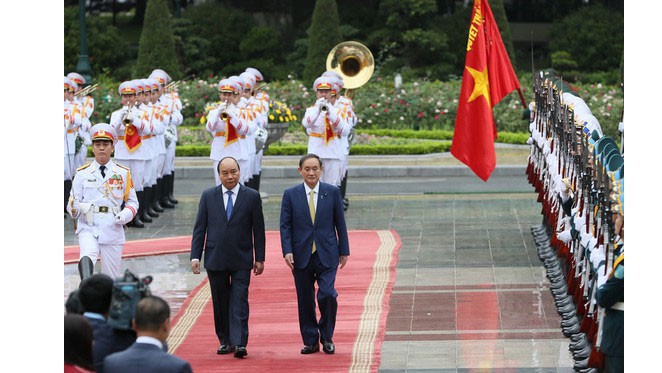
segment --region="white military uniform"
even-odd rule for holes
[[[76,166],[75,147],[76,134],[82,122],[82,114],[77,105],[73,105],[70,101],[64,101],[64,180],[72,180],[75,173]]]
[[[241,121],[239,109],[233,104],[229,104],[222,103],[210,111],[207,117],[206,129],[214,136],[211,147],[210,158],[213,162],[216,185],[220,185],[220,180],[218,172],[218,163],[225,157],[229,156],[240,162],[246,161],[248,159],[247,155],[243,152],[239,139],[240,135],[245,135],[248,131],[248,126]],[[224,79],[219,82],[219,91],[226,92],[239,92],[240,87],[239,84],[228,79]],[[223,120],[219,117],[224,111],[229,116],[227,120]]]
[[[316,154],[322,159],[324,171],[321,176],[320,180],[333,185],[340,186],[342,180],[341,169],[343,155],[342,146],[340,138],[347,125],[347,124],[340,114],[340,110],[335,106],[327,102],[325,105],[327,110],[322,110],[322,105],[319,99],[314,106],[307,108],[302,123],[309,137],[308,148],[308,153]],[[319,89],[332,89],[332,84],[331,79],[326,77],[320,77],[315,82],[313,86],[316,91]]]
[[[116,111],[111,114],[110,125],[115,129],[118,134],[119,139],[115,147],[115,159],[130,168],[133,178],[135,187],[137,192],[141,192],[144,186],[143,184],[145,169],[145,163],[151,154],[149,152],[147,148],[142,146],[142,137],[152,133],[153,128],[149,124],[146,112],[134,107],[130,110],[125,107]],[[129,119],[141,138],[141,143],[131,151],[126,143],[126,132],[127,128],[122,119],[130,111],[131,116]]]
[[[79,238],[80,258],[87,256],[95,263],[100,258],[103,273],[115,278],[120,275],[119,271],[122,252],[125,241],[124,225],[134,217],[138,210],[138,200],[132,183],[131,174],[129,169],[116,163],[112,159],[106,164],[105,177],[100,173],[99,165],[96,161],[78,168],[67,210],[73,218],[78,220],[76,232]]]

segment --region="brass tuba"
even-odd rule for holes
[[[327,57],[326,66],[327,70],[331,70],[341,75],[343,81],[343,85],[346,90],[346,96],[352,98],[353,94],[352,90],[360,87],[369,81],[374,71],[374,59],[370,50],[364,45],[355,41],[346,41],[335,46],[329,53]]]

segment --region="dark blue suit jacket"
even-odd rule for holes
[[[339,188],[333,185],[319,182],[319,194],[317,202],[315,221],[314,226],[310,216],[308,200],[303,183],[288,189],[284,191],[282,202],[280,220],[281,247],[283,255],[293,252],[294,260],[294,267],[298,269],[304,269],[310,260],[313,240],[314,238],[321,263],[328,268],[338,267],[340,255],[348,256],[350,254],[347,229],[344,215],[342,199]]]
[[[124,350],[133,344],[136,339],[136,333],[132,330],[121,330],[115,329],[108,324],[106,320],[102,320],[91,317],[87,317],[93,329],[93,361],[96,372],[103,372],[103,362],[105,357],[113,353]]]
[[[150,372],[169,373],[192,372],[192,368],[188,362],[174,355],[169,354],[159,347],[149,343],[135,343],[127,349],[123,351],[111,354],[104,359],[104,372],[111,373],[141,373]]]
[[[221,185],[205,190],[201,197],[192,236],[191,253],[190,259],[201,259],[204,247],[204,269],[219,271],[252,270],[254,261],[265,262],[265,229],[260,194],[255,190],[241,185],[233,206],[232,216],[227,221]]]

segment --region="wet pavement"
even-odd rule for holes
[[[561,334],[560,323],[543,266],[538,257],[530,229],[541,222],[540,205],[532,187],[527,183],[525,174],[527,147],[511,147],[507,154],[497,152],[497,169],[486,184],[447,154],[422,156],[350,157],[348,192],[350,203],[346,216],[349,229],[395,230],[402,242],[396,268],[396,278],[390,301],[379,372],[572,372],[573,360],[568,348],[569,340]],[[190,235],[201,191],[213,185],[211,161],[207,159],[177,159],[175,195],[179,202],[176,208],[167,210],[143,229],[128,228],[127,239],[131,240]],[[167,298],[175,314],[188,294],[204,277],[191,274],[187,253],[123,260],[121,271],[128,267],[138,275],[153,275],[152,293]],[[301,182],[296,173],[297,157],[265,157],[261,190],[268,194],[264,200],[266,230],[278,230],[281,196],[285,188]],[[79,280],[75,265],[64,265],[64,294],[77,287]],[[64,220],[64,245],[77,245],[70,218]]]

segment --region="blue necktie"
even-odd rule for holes
[[[104,177],[105,179],[105,171],[106,167],[105,165],[101,165],[99,168],[100,171],[103,178]]]
[[[232,213],[233,207],[233,203],[232,198],[233,192],[231,191],[227,191],[228,196],[228,200],[226,208],[226,212],[227,220],[229,221],[230,218]]]

